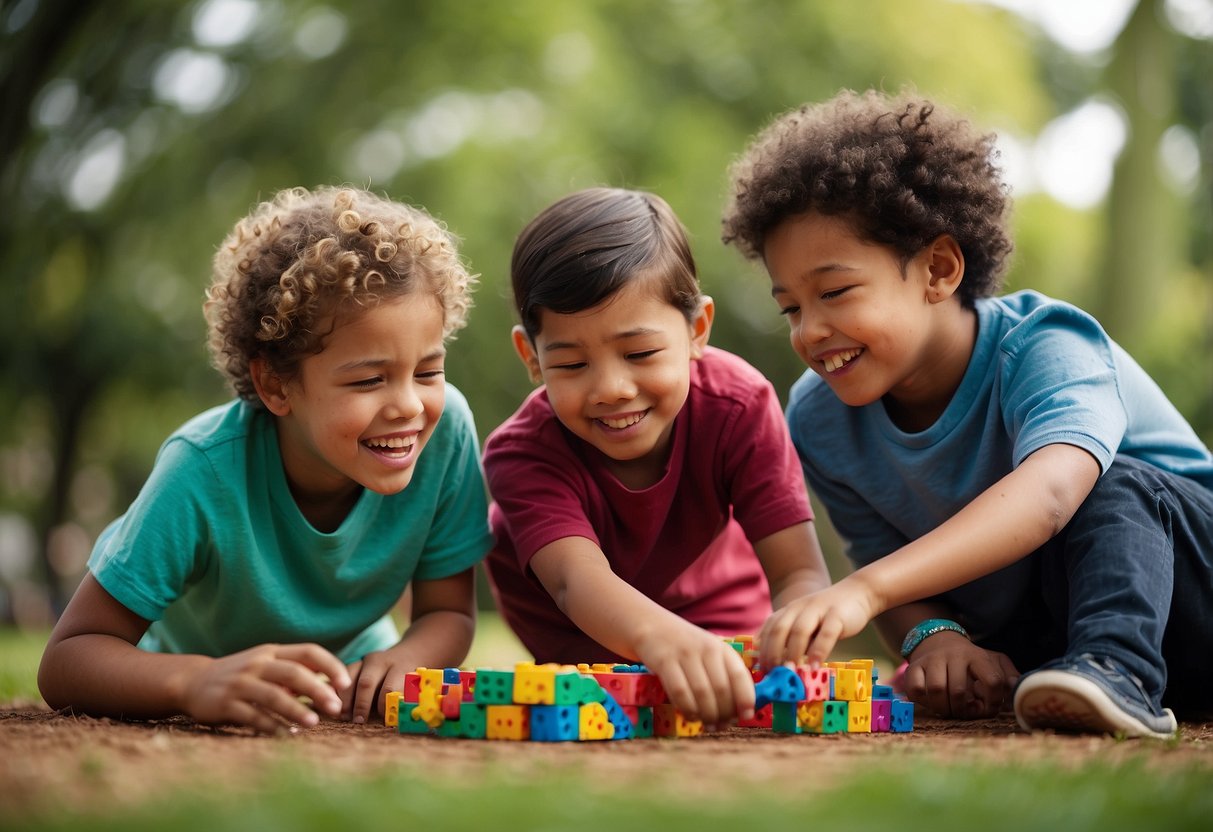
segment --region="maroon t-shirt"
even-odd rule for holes
[[[608,661],[619,658],[580,631],[560,610],[527,566],[536,551],[561,538],[580,535],[600,546],[616,574],[657,603],[705,629],[725,635],[755,632],[771,612],[769,588],[751,543],[813,517],[800,468],[774,388],[756,369],[732,354],[710,347],[700,360],[691,362],[690,395],[675,421],[668,469],[658,483],[637,492],[626,487],[605,467],[603,454],[562,427],[540,387],[485,442],[484,466],[493,501],[489,518],[497,542],[486,563],[499,610],[537,661],[578,662]]]

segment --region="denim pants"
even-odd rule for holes
[[[1140,678],[1154,705],[1167,704],[1179,710],[1213,711],[1213,490],[1135,459],[1118,455],[1069,523],[1059,534],[1030,556],[1033,586],[1011,623],[977,643],[1007,653],[1022,673],[1061,655],[1072,659],[1084,653],[1115,659]]]

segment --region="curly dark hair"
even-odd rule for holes
[[[807,105],[782,115],[763,130],[730,169],[731,193],[722,224],[722,240],[735,245],[749,259],[761,258],[767,235],[788,217],[810,211],[847,217],[861,238],[893,248],[904,264],[941,234],[955,238],[965,257],[965,276],[958,291],[964,306],[998,291],[1012,245],[1006,225],[1010,206],[1009,189],[1002,180],[992,133],[980,133],[957,114],[905,92],[893,97],[873,90],[862,93],[845,90],[823,104]]]
[[[213,259],[213,278],[204,307],[213,362],[241,398],[260,404],[249,371],[249,361],[261,357],[280,378],[293,377],[302,358],[320,351],[336,314],[413,292],[431,292],[443,310],[445,338],[465,326],[475,280],[458,256],[455,238],[423,210],[393,201],[361,189],[326,187],[311,191],[300,187],[281,191],[238,222],[220,246]]]

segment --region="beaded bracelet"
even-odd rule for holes
[[[954,631],[967,638],[969,637],[967,631],[959,624],[951,620],[939,618],[933,618],[922,621],[908,631],[901,646],[901,657],[908,659],[913,651],[919,646],[922,641],[931,636],[944,631]]]

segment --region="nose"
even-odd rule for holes
[[[794,349],[802,355],[812,346],[825,340],[832,333],[823,316],[811,314],[802,309],[801,313],[791,328],[790,336]]]
[[[594,403],[608,404],[633,398],[637,395],[637,388],[626,367],[612,363],[602,367],[595,375],[592,390],[592,396]]]
[[[415,385],[409,381],[403,381],[389,389],[390,393],[384,407],[384,416],[393,420],[410,420],[420,415],[425,407]]]

